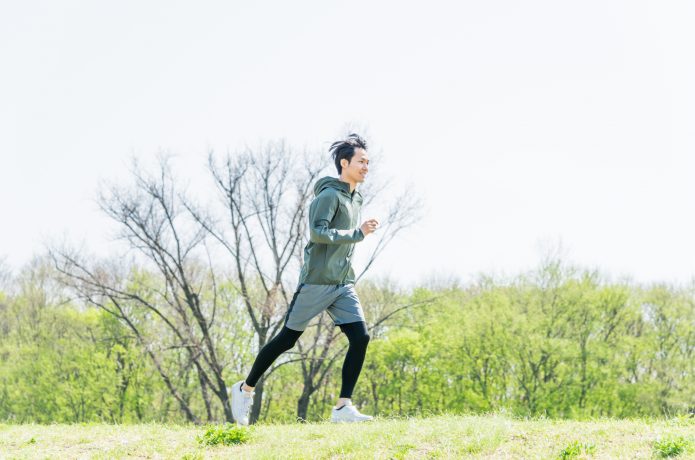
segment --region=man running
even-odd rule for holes
[[[357,422],[371,420],[371,416],[361,414],[351,402],[351,396],[362,367],[370,338],[362,308],[354,288],[355,276],[351,261],[355,243],[360,242],[380,225],[376,219],[370,219],[356,228],[363,199],[356,186],[365,180],[369,167],[366,141],[357,135],[352,133],[346,140],[333,143],[329,148],[340,178],[324,177],[316,182],[314,189],[315,197],[311,203],[309,211],[310,240],[304,250],[304,260],[299,279],[299,283],[288,309],[282,330],[261,349],[246,379],[236,383],[230,388],[233,418],[241,425],[249,425],[249,412],[253,402],[254,388],[261,376],[282,353],[292,348],[310,321],[325,309],[349,340],[349,346],[342,369],[342,385],[339,399],[332,410],[331,422]]]

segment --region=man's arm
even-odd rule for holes
[[[311,204],[309,213],[310,237],[311,242],[326,244],[346,244],[355,243],[363,240],[365,236],[360,228],[343,230],[328,227],[339,206],[338,198],[330,193],[320,193]]]

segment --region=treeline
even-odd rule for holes
[[[514,414],[577,418],[600,416],[660,416],[686,413],[695,410],[695,286],[651,285],[606,281],[596,272],[567,266],[560,260],[550,260],[529,273],[506,279],[483,277],[464,285],[420,287],[405,291],[384,280],[363,280],[357,285],[373,335],[364,367],[353,398],[368,413],[387,415],[481,412],[504,408]],[[198,422],[225,420],[224,408],[207,400],[200,374],[187,349],[167,340],[167,330],[160,329],[161,339],[145,343],[117,316],[71,296],[48,258],[38,258],[14,275],[5,274],[0,291],[0,420],[14,422],[183,422],[192,420],[170,389],[174,387]],[[327,417],[340,389],[340,369],[347,342],[324,316],[306,331],[299,346],[282,356],[267,378],[258,414],[260,421],[292,421],[299,415],[311,420]],[[228,285],[226,301],[215,315],[219,323],[213,334],[223,380],[229,385],[246,374],[259,345],[257,336],[245,318],[243,299],[231,280],[217,280]],[[129,277],[130,291],[140,292],[138,285],[157,275],[142,267]],[[157,320],[145,313],[131,317],[143,331]],[[160,363],[154,361],[147,347],[159,349]]]
[[[0,267],[0,420],[48,422],[232,421],[227,389],[247,373],[257,352],[279,331],[294,291],[307,239],[307,216],[315,182],[326,170],[326,154],[295,151],[282,142],[271,142],[258,148],[208,157],[210,187],[196,199],[177,176],[165,155],[153,171],[133,161],[131,184],[102,184],[95,201],[110,220],[121,248],[105,258],[66,245],[50,245],[46,253],[15,273]],[[355,397],[367,413],[392,414],[451,411],[485,411],[504,407],[514,413],[563,417],[657,415],[693,410],[694,295],[692,286],[647,286],[609,282],[593,272],[565,267],[560,260],[549,260],[533,272],[510,279],[481,278],[475,282],[405,289],[364,276],[391,241],[417,221],[421,204],[412,193],[386,198],[392,189],[376,176],[360,189],[364,197],[363,216],[382,216],[385,225],[360,246],[362,260],[357,286],[373,337]],[[250,420],[316,419],[325,416],[338,394],[340,370],[348,343],[325,314],[312,322],[292,350],[277,361],[257,384]]]

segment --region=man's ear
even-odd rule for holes
[[[349,164],[349,161],[346,159],[344,158],[340,160],[341,167],[343,168],[347,168]]]

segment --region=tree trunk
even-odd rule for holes
[[[265,375],[259,379],[254,388],[254,399],[249,418],[249,423],[253,424],[259,420],[262,408]],[[268,342],[268,327],[258,330],[258,347],[259,353]],[[256,354],[256,360],[258,355]]]
[[[259,379],[259,380],[254,388],[254,399],[249,419],[250,425],[258,421],[260,417],[261,409],[264,387],[264,378]]]
[[[313,388],[307,388],[305,385],[305,389],[298,400],[297,407],[297,415],[298,419],[302,421],[306,421],[307,417],[310,400],[311,394],[313,394],[314,390]]]

